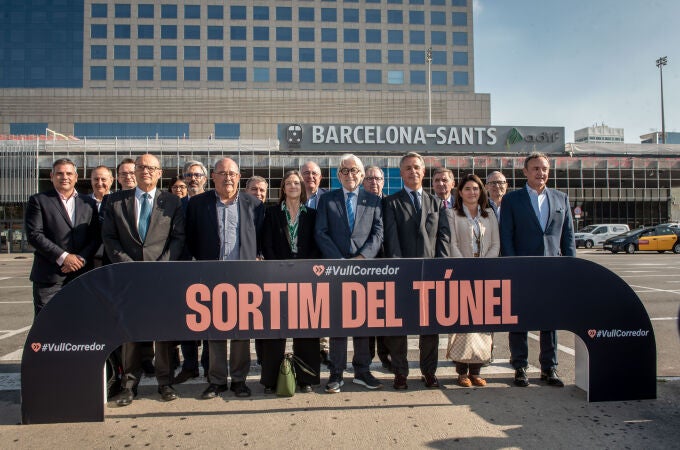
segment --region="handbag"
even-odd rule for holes
[[[292,353],[286,353],[281,363],[277,379],[276,392],[276,396],[291,397],[295,394],[296,388],[296,377],[295,366],[297,365],[302,371],[316,377],[316,373],[303,361]]]
[[[493,338],[491,333],[458,333],[449,335],[449,339],[446,356],[451,360],[462,363],[478,363],[485,364],[491,361],[493,342]]]

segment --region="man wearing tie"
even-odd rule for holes
[[[323,257],[329,259],[363,259],[374,258],[380,249],[383,235],[381,202],[379,197],[360,188],[364,175],[364,168],[360,159],[353,154],[346,154],[341,157],[337,175],[342,185],[341,189],[334,190],[323,195],[318,203],[315,231],[316,240]],[[354,355],[352,363],[354,370],[354,383],[370,389],[382,388],[382,384],[372,375],[369,368],[371,360],[368,337],[353,337]],[[330,377],[325,390],[329,393],[338,393],[344,384],[343,375],[347,361],[347,337],[330,337],[330,361],[329,365]]]
[[[184,217],[182,212],[180,198],[167,191],[161,191],[156,188],[157,183],[163,173],[158,159],[152,155],[146,154],[137,158],[134,168],[137,188],[118,191],[109,195],[102,209],[103,220],[102,235],[107,254],[113,263],[139,261],[168,261],[179,260],[184,246]],[[120,406],[127,406],[133,401],[142,372],[141,349],[138,343],[125,343],[123,349],[124,391],[116,402]],[[176,400],[177,395],[171,384],[173,380],[173,374],[171,368],[172,344],[167,342],[155,342],[155,373],[158,383],[158,391],[164,401]]]
[[[567,195],[547,187],[550,166],[546,155],[534,152],[525,159],[523,172],[527,179],[526,188],[516,190],[503,197],[500,219],[501,256],[575,256],[576,252],[570,204]],[[556,371],[557,363],[557,335],[555,330],[544,331],[540,331],[540,351],[541,379],[550,385],[560,387],[565,386]],[[529,384],[526,372],[528,365],[528,353],[527,332],[509,332],[509,342],[511,357],[510,361],[515,371],[514,385],[526,388]]]
[[[432,186],[436,197],[441,204],[442,209],[452,209],[454,204],[454,199],[452,195],[452,191],[455,186],[455,180],[452,172],[449,168],[438,167],[433,171],[432,178]]]
[[[421,257],[429,258],[449,255],[450,232],[446,215],[441,200],[425,192],[421,187],[425,173],[425,165],[422,156],[411,151],[400,159],[400,172],[404,185],[402,190],[387,197],[383,205],[384,241],[385,258],[406,258]],[[420,368],[425,386],[429,388],[440,387],[435,373],[437,368],[439,335],[421,335],[419,340],[420,356]],[[392,367],[395,374],[394,389],[408,389],[407,378],[409,370],[407,358],[407,336],[389,336],[384,339],[391,357]]]
[[[81,274],[93,268],[95,253],[101,243],[100,228],[96,202],[91,197],[78,194],[75,188],[78,177],[75,165],[71,160],[64,158],[55,161],[50,175],[53,186],[49,191],[33,195],[29,198],[25,218],[25,228],[29,244],[35,249],[30,279],[33,283],[34,312],[36,316],[54,295],[66,284]]]

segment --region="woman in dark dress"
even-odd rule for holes
[[[305,206],[306,194],[300,173],[296,169],[286,172],[281,182],[279,203],[266,209],[262,233],[262,252],[265,260],[304,259],[317,259],[320,255],[314,236],[316,211]],[[299,369],[296,370],[297,382],[301,392],[312,392],[312,385],[320,384],[319,338],[293,338],[293,353],[311,368],[315,375],[313,376]],[[265,393],[274,393],[279,369],[285,350],[286,339],[263,339],[260,383],[265,386]]]

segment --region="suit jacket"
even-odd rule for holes
[[[84,195],[78,195],[75,199],[75,219],[72,223],[58,193],[54,188],[46,192],[33,195],[29,199],[25,215],[25,228],[29,244],[35,248],[34,259],[30,276],[30,281],[49,284],[53,283],[66,282],[91,269],[94,263],[94,255],[101,242],[100,226],[96,203],[91,197]],[[76,272],[65,274],[61,272],[61,268],[56,262],[63,252],[76,254],[85,259],[86,263],[82,269]]]
[[[187,225],[187,246],[192,256],[198,260],[220,260],[220,246],[221,238],[219,234],[219,229],[216,204],[218,198],[214,189],[192,197],[188,203],[186,215]],[[238,197],[240,240],[240,246],[239,251],[241,260],[255,260],[259,252],[258,244],[264,216],[264,205],[259,199],[247,193],[239,192]]]
[[[545,232],[542,228],[532,206],[527,188],[523,188],[506,194],[503,199],[500,220],[501,254],[505,256],[576,256],[572,216],[567,194],[545,187],[549,205],[549,215]]]
[[[266,210],[262,230],[262,252],[265,260],[271,260],[292,259],[293,257],[288,239],[288,226],[285,212],[281,210],[281,204],[269,206]],[[314,229],[317,215],[317,211],[311,208],[306,208],[305,211],[301,211],[299,216],[298,235],[297,245],[298,249],[296,258],[301,259],[311,259],[318,258],[320,254],[314,235]]]
[[[488,198],[488,202],[490,207],[493,211],[493,212],[497,219],[499,218],[498,207],[498,205],[490,198]]]
[[[421,204],[421,215],[417,214],[410,196],[406,190],[402,190],[385,198],[383,208],[383,212],[385,257],[422,257],[449,256],[450,244],[450,230],[445,212],[441,207],[441,202],[423,190]]]
[[[316,206],[312,209],[317,209],[320,201],[320,199],[324,194],[328,192],[328,190],[323,188],[318,188],[317,193],[317,199]],[[310,200],[308,199],[307,199],[308,201]]]
[[[320,199],[317,209],[317,218],[315,230],[316,240],[323,258],[334,259],[350,258],[359,255],[368,258],[374,258],[380,250],[383,238],[382,205],[379,197],[364,190],[358,190],[354,229],[350,230],[345,202],[344,190],[340,188],[324,194]]]
[[[137,220],[135,204],[135,189],[116,191],[108,196],[102,206],[103,213],[102,234],[106,252],[112,263],[136,261],[172,261],[179,260],[185,240],[185,224],[182,212],[180,198],[168,192],[157,190],[154,199],[146,239],[142,242],[137,229]]]
[[[455,209],[447,209],[446,214],[448,219],[451,232],[451,241],[450,256],[455,257],[474,257],[472,245],[473,235],[473,226],[465,216],[460,216]],[[498,257],[500,250],[500,240],[498,222],[491,208],[487,208],[487,218],[479,216],[480,242],[479,257]]]

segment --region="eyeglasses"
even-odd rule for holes
[[[187,186],[185,185],[176,185],[171,187],[172,190],[183,190],[187,189]]]
[[[119,175],[120,177],[125,178],[130,177],[134,177],[135,173],[133,172],[120,172]]]
[[[365,180],[369,182],[374,182],[372,181],[378,182],[378,183],[383,181],[384,178],[382,177],[378,177],[369,176],[365,177]]]
[[[135,169],[142,172],[147,171],[148,171],[151,173],[152,173],[161,169],[160,168],[155,166],[143,165],[135,165]]]
[[[350,173],[354,175],[355,175],[361,172],[359,168],[355,167],[350,168],[343,168],[338,171],[343,175],[347,175]]]
[[[204,177],[204,174],[202,173],[184,173],[183,176],[185,178],[200,178]]]
[[[302,172],[302,175],[307,176],[319,176],[320,174],[320,173],[315,171],[311,171],[307,170]]]
[[[507,184],[507,181],[491,181],[486,184],[498,186],[505,185]]]
[[[236,177],[240,175],[238,172],[230,171],[222,171],[218,172],[213,172],[215,176],[216,175],[222,177],[236,178]]]

